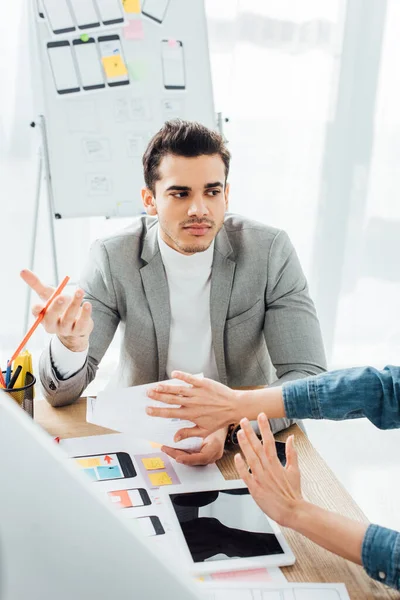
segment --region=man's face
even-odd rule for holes
[[[148,213],[158,216],[162,239],[172,248],[184,254],[189,254],[206,251],[223,225],[224,216],[228,206],[229,185],[225,187],[225,169],[223,161],[219,155],[206,155],[190,158],[169,154],[162,159],[159,168],[159,178],[155,186],[155,198],[147,188],[142,190],[143,201]]]

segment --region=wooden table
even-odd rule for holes
[[[400,594],[370,579],[361,567],[342,559],[319,547],[299,534],[284,528],[285,535],[297,559],[294,566],[281,568],[288,581],[307,582],[344,582],[347,587],[351,600],[390,599],[400,599]],[[367,521],[365,516],[311,444],[307,437],[296,425],[277,435],[277,439],[284,441],[291,433],[295,433],[295,441],[302,473],[302,484],[304,496],[312,503],[359,521]],[[86,399],[82,398],[73,405],[56,409],[51,407],[45,400],[35,401],[35,420],[52,435],[64,438],[78,437],[114,433],[113,431],[86,423]],[[217,464],[226,479],[234,479],[238,477],[233,460],[233,453],[227,453]]]

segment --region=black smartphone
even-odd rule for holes
[[[277,455],[282,465],[285,466],[286,464],[286,455],[285,450],[286,444],[282,442],[276,441],[275,442],[275,443]]]
[[[93,482],[136,477],[137,474],[131,458],[129,454],[125,452],[116,452],[118,453],[103,454],[84,456],[80,456],[74,457],[75,462],[78,464]]]

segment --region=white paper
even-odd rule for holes
[[[255,583],[253,584],[232,582],[220,584],[203,583],[198,586],[201,597],[205,600],[350,600],[348,593],[344,584],[302,583]]]
[[[137,455],[161,454],[154,448],[151,443],[145,440],[132,438],[132,436],[118,433],[78,438],[72,438],[60,441],[60,446],[69,457],[82,456],[92,456],[98,454],[114,454],[118,452],[126,452],[130,455],[137,473],[137,477],[131,478],[97,481],[92,483],[94,490],[100,495],[107,498],[112,509],[120,511],[121,516],[131,523],[133,528],[140,533],[142,529],[136,518],[157,515],[165,531],[164,535],[151,535],[153,548],[163,556],[170,556],[172,552],[177,552],[176,532],[169,524],[168,512],[159,488],[150,488],[139,467],[140,460]],[[224,480],[223,475],[215,464],[199,467],[189,467],[176,463],[173,459],[169,459],[177,476],[182,484],[191,484],[195,480],[210,484],[210,488]],[[108,495],[110,491],[131,490],[135,488],[146,488],[152,504],[144,506],[141,499],[139,505],[131,508],[122,509],[117,506]],[[133,491],[128,491],[134,503],[139,495]],[[88,398],[88,406],[92,405]]]
[[[198,451],[203,443],[202,438],[192,438],[176,443],[174,437],[177,431],[183,428],[194,426],[193,422],[176,419],[166,419],[159,417],[150,417],[145,410],[147,406],[156,406],[164,408],[173,407],[150,399],[146,393],[149,388],[155,387],[156,383],[114,390],[100,393],[96,399],[88,399],[87,408],[87,422],[109,428],[124,433],[133,433],[137,438],[142,438],[168,446],[184,450]],[[165,382],[171,385],[188,386],[185,382],[176,379]]]

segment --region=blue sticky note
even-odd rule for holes
[[[97,481],[97,477],[96,472],[94,468],[86,468],[88,469],[84,469],[83,471],[91,480],[92,481]]]
[[[116,466],[101,466],[97,467],[97,473],[100,481],[101,480],[114,479],[118,478],[122,478],[122,474],[120,469],[119,466],[115,465]]]

